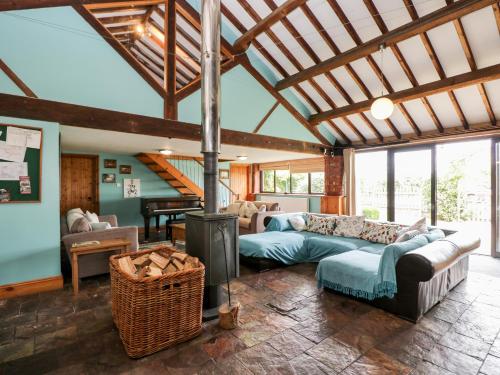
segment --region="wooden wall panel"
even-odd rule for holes
[[[237,199],[243,200],[247,199],[248,192],[250,193],[248,176],[249,172],[249,165],[243,164],[230,164],[230,186],[233,191],[237,194]]]

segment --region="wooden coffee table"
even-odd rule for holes
[[[185,241],[185,223],[179,223],[177,224],[172,224],[170,225],[172,232],[172,245],[174,245],[174,247],[177,240]]]
[[[129,240],[121,239],[114,239],[110,240],[101,240],[99,244],[77,247],[72,246],[70,251],[72,255],[72,276],[73,292],[75,296],[78,295],[79,290],[78,265],[78,256],[96,253],[100,253],[110,251],[114,251],[118,250],[122,253],[129,251],[131,243]]]

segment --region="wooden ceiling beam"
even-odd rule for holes
[[[127,1],[119,0],[83,0],[87,9],[93,10],[110,9],[130,7],[134,8],[161,4],[165,0],[131,0]],[[69,0],[71,1],[81,3],[81,0]],[[29,0],[32,1],[37,1],[35,0]]]
[[[458,126],[445,128],[445,132],[439,132],[438,130],[426,131],[422,132],[421,136],[417,136],[412,134],[404,134],[402,139],[400,141],[394,137],[386,138],[385,143],[381,144],[369,140],[367,144],[363,144],[362,142],[355,142],[351,145],[357,149],[364,149],[368,148],[373,149],[392,147],[400,145],[400,146],[404,146],[422,144],[430,144],[438,142],[468,140],[475,137],[479,138],[492,137],[497,137],[500,133],[500,121],[493,125],[489,122],[476,124],[471,124],[470,129],[464,129],[462,125]]]
[[[497,27],[499,30],[500,32],[500,7],[499,3],[496,3],[492,6],[494,14],[497,25]]]
[[[150,72],[144,70],[143,66],[120,42],[94,17],[90,11],[81,5],[74,6],[74,8],[94,29],[99,35],[101,35],[106,42],[128,62],[131,67],[161,96],[165,98],[166,94],[163,88],[149,73]]]
[[[347,64],[375,52],[379,49],[380,44],[384,43],[388,46],[402,41],[453,20],[497,2],[499,0],[460,0],[450,5],[435,11],[409,23],[401,26],[387,33],[362,44],[311,67],[303,70],[293,75],[282,80],[275,85],[278,90],[282,90],[307,79]]]
[[[194,124],[177,121],[90,107],[7,94],[0,94],[0,116],[6,116],[45,121],[56,122],[63,125],[94,129],[162,137],[182,139],[201,142],[201,126]],[[221,143],[240,146],[315,154],[323,154],[325,148],[329,151],[331,146],[326,146],[321,144],[248,133],[225,129],[221,129]]]
[[[489,67],[451,77],[441,80],[429,83],[412,88],[400,91],[387,95],[395,104],[432,95],[486,82],[500,78],[500,63]],[[314,124],[330,119],[341,117],[369,110],[373,100],[368,100],[321,113],[311,116],[310,121]]]
[[[463,50],[469,64],[471,70],[477,70],[477,65],[464,28],[461,19],[456,19],[453,23],[457,32]],[[491,123],[496,125],[496,118],[494,113],[488,96],[485,87],[483,83],[476,85]]]
[[[446,75],[435,50],[431,42],[429,37],[425,31],[419,34],[422,42],[430,58],[432,63],[441,79],[446,78]],[[462,110],[454,93],[451,90],[447,92],[450,100],[451,101],[456,113],[465,129],[468,127],[468,123]],[[414,21],[419,19],[418,14],[413,4],[412,0],[403,0],[410,15],[410,16]],[[447,6],[451,6],[453,4],[451,2],[447,2]],[[458,18],[451,21],[456,22]],[[443,131],[441,126],[440,131]]]
[[[276,101],[273,105],[263,117],[259,122],[253,131],[254,134],[258,133],[259,131],[272,114],[279,105],[280,104],[279,101]]]
[[[117,8],[113,8],[109,10],[103,9],[92,11],[92,14],[97,18],[103,18],[110,17],[109,14],[122,13],[126,13],[139,12],[143,13],[146,12],[150,8],[146,7],[142,7],[139,6],[135,7],[129,7]],[[135,15],[139,16],[142,14],[136,14]]]
[[[267,30],[276,23],[285,19],[287,15],[306,2],[308,0],[288,0],[280,6],[275,8],[271,13],[259,21],[236,40],[232,48],[239,53],[246,51],[253,40],[259,35]]]
[[[22,80],[1,58],[0,60],[0,70],[3,71],[8,78],[27,96],[35,98],[37,98],[37,96]]]
[[[146,6],[152,4],[156,4],[161,2],[161,0],[138,0],[134,1],[112,0],[4,0],[0,2],[0,11],[8,11],[41,8],[84,5],[89,9],[106,9],[111,8],[136,7]]]
[[[337,134],[342,139],[342,143],[346,144],[347,145],[351,145],[351,140],[345,134],[333,121],[330,120],[326,122]]]
[[[175,0],[165,0],[164,4],[165,10],[163,15],[164,45],[164,88],[167,93],[167,95],[164,100],[164,118],[168,119],[177,120],[177,102],[175,92],[176,94],[176,40],[176,11]]]

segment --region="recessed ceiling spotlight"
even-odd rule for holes
[[[172,150],[168,149],[164,149],[160,150],[160,153],[164,155],[170,155],[174,152]]]
[[[248,156],[242,155],[238,156],[237,155],[237,159],[241,161],[244,161],[248,159]]]

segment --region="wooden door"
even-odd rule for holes
[[[230,186],[232,190],[236,193],[239,200],[246,200],[249,192],[248,183],[249,182],[248,175],[249,166],[245,164],[230,164]]]
[[[92,155],[62,154],[61,159],[61,193],[60,206],[61,214],[65,214],[69,209],[76,208],[81,208],[84,212],[87,210],[94,212],[99,213],[99,203],[98,156]]]

